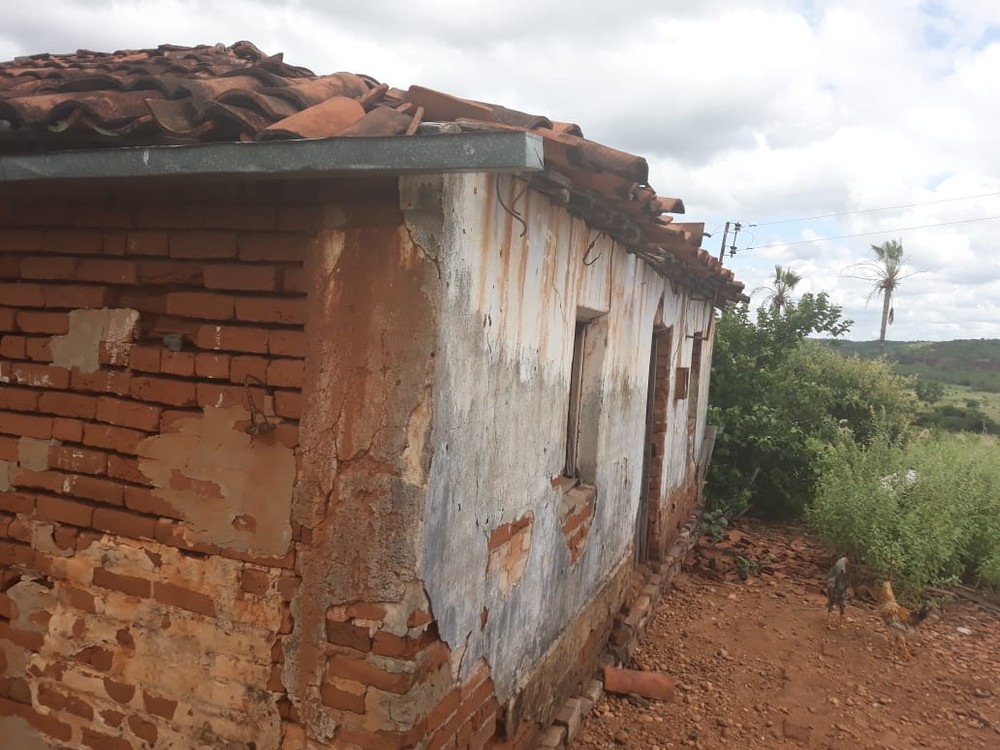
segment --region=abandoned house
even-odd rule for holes
[[[0,742],[7,748],[529,748],[563,700],[591,675],[637,564],[665,562],[692,517],[699,493],[714,311],[743,295],[741,283],[701,248],[703,226],[671,220],[684,204],[653,193],[644,159],[585,140],[579,127],[415,86],[402,90],[353,74],[317,75],[243,44],[31,56],[0,64]]]

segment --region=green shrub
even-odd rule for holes
[[[809,523],[830,547],[868,565],[897,582],[901,590],[917,588],[927,584],[945,584],[961,580],[1000,587],[1000,449],[993,438],[965,434],[925,437],[902,447],[889,439],[887,426],[881,421],[871,441],[863,446],[844,434],[827,452],[813,505],[808,512]]]

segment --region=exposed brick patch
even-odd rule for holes
[[[506,596],[518,582],[523,575],[531,544],[531,536],[534,520],[534,514],[529,512],[519,519],[497,527],[491,533],[487,542],[489,556],[487,566],[487,574],[496,572],[501,590]]]
[[[561,503],[561,519],[563,536],[570,554],[571,564],[576,562],[582,555],[585,550],[595,509],[596,491],[593,487],[585,486],[577,486],[563,493]]]

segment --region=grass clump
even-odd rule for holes
[[[902,590],[961,581],[1000,589],[1000,446],[995,438],[968,434],[927,435],[904,444],[891,440],[886,425],[877,425],[871,440],[864,445],[844,436],[833,443],[825,456],[816,495],[807,515],[810,525],[831,548],[846,553],[892,579]]]

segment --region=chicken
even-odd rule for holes
[[[833,625],[831,618],[834,605],[838,606],[840,614],[839,627],[843,627],[845,612],[848,583],[847,578],[847,564],[848,560],[846,556],[838,559],[831,568],[828,574],[826,585],[827,597],[827,626],[832,629]]]
[[[899,605],[896,601],[890,581],[886,580],[882,585],[878,606],[878,613],[896,640],[900,643],[902,652],[906,659],[913,658],[907,643],[907,636],[927,618],[930,613],[930,608],[928,604],[924,604],[919,610],[913,612]]]

